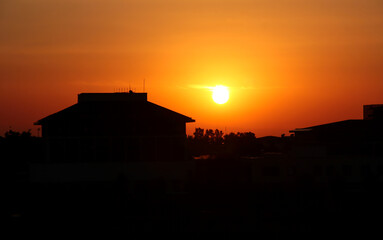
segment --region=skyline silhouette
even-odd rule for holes
[[[77,231],[81,230],[88,231],[96,228],[113,229],[126,234],[145,231],[150,232],[251,232],[264,235],[327,234],[333,232],[352,235],[359,232],[380,230],[375,219],[383,213],[381,202],[383,198],[383,104],[363,106],[364,119],[347,120],[291,130],[291,136],[269,137],[257,137],[253,132],[242,132],[225,134],[220,130],[196,128],[192,136],[187,136],[185,125],[194,119],[147,101],[147,94],[130,92],[124,93],[82,93],[78,95],[78,103],[43,118],[35,123],[42,126],[42,137],[33,137],[29,130],[21,133],[10,130],[0,140],[0,150],[3,156],[7,182],[4,207],[6,225],[10,230],[34,229],[41,225],[57,230]]]

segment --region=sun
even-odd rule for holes
[[[229,99],[229,92],[228,87],[220,85],[218,85],[212,88],[212,95],[213,101],[218,104],[222,104],[226,103]]]

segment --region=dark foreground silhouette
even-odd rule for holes
[[[326,155],[326,162],[318,161],[318,156],[304,157],[297,156],[293,150],[300,145],[294,137],[254,139],[254,146],[258,146],[252,157],[247,151],[246,156],[241,157],[244,150],[231,147],[229,157],[223,157],[228,150],[223,148],[222,152],[213,147],[213,151],[202,152],[201,148],[194,152],[190,152],[197,144],[207,151],[212,143],[189,138],[189,154],[197,158],[186,160],[193,163],[192,174],[184,181],[170,180],[162,177],[130,183],[127,176],[118,176],[115,181],[95,182],[84,181],[62,182],[31,182],[31,166],[44,158],[43,139],[30,136],[28,132],[20,133],[9,131],[1,141],[1,150],[7,176],[5,215],[6,228],[16,230],[41,228],[75,230],[103,230],[112,229],[127,232],[157,231],[206,232],[246,231],[275,236],[286,234],[306,233],[324,235],[334,231],[345,234],[376,231],[381,228],[379,218],[382,214],[382,165],[380,159],[375,156],[376,165],[368,162],[369,154],[378,154],[378,152],[366,152],[361,155],[349,154],[349,162],[356,157],[366,159],[360,165],[331,162],[337,158],[340,162],[347,154]],[[201,153],[209,155],[204,159],[199,158]]]
[[[3,191],[5,202],[2,210],[6,229],[14,231],[48,229],[71,231],[78,230],[92,231],[107,230],[119,230],[123,233],[151,231],[206,232],[233,232],[246,231],[267,236],[280,236],[306,234],[311,237],[327,237],[335,231],[343,236],[358,233],[366,234],[380,231],[383,195],[383,105],[369,105],[364,107],[364,119],[343,121],[292,130],[291,136],[257,138],[253,132],[223,134],[220,130],[197,128],[192,136],[186,138],[185,125],[193,119],[147,101],[146,93],[130,93],[80,94],[76,104],[42,119],[35,124],[42,126],[42,138],[32,137],[29,131],[21,133],[9,131],[0,140],[0,148],[6,185]]]

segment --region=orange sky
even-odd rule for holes
[[[194,118],[197,123],[189,124],[188,133],[192,134],[194,127],[217,128],[228,131],[253,131],[257,136],[278,135],[294,128],[353,118],[362,118],[362,104],[383,103],[383,1],[376,0],[193,0],[4,0],[0,2],[0,136],[10,128],[20,131],[32,128],[35,121],[75,103],[79,92],[112,92],[117,88],[130,88],[142,92],[142,81],[146,78],[146,89],[150,101]],[[230,87],[231,97],[228,103],[221,105],[214,104],[207,86],[224,85]]]

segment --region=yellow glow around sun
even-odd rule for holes
[[[212,93],[213,91],[212,95],[213,101],[218,104],[222,104],[226,103],[229,99],[229,92],[228,87],[220,85],[218,85],[214,87],[213,86]]]

